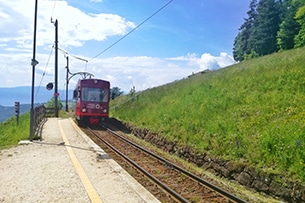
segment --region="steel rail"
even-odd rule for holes
[[[168,187],[162,182],[152,175],[147,171],[136,163],[121,152],[118,150],[116,148],[106,141],[98,136],[93,130],[89,128],[89,129],[92,134],[96,136],[96,138],[103,142],[105,144],[115,152],[139,170],[153,181],[158,185],[162,187],[165,191],[169,193],[172,197],[180,202],[185,203],[190,203],[190,201],[189,201],[179,194],[175,192],[175,191]]]
[[[233,201],[239,203],[246,203],[248,202],[232,194],[213,184],[200,178],[200,177],[194,174],[189,172],[173,163],[157,155],[138,145],[134,143],[120,135],[110,129],[104,125],[103,124],[103,128],[115,135],[126,142],[141,150],[159,160],[163,162],[167,165],[181,172],[197,181],[211,189],[226,197],[231,199]]]

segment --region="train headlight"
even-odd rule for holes
[[[86,108],[83,108],[82,111],[83,113],[86,112]]]
[[[102,111],[103,113],[107,113],[107,109],[103,109]]]

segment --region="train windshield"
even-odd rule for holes
[[[108,89],[98,88],[83,87],[81,93],[82,97],[82,101],[93,102],[108,102]]]

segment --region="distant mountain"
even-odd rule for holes
[[[0,123],[5,121],[10,118],[16,115],[15,112],[15,108],[14,106],[10,107],[1,106],[0,104],[0,113],[1,111],[0,118]],[[21,115],[22,114],[30,111],[31,105],[29,104],[21,104],[20,107],[20,111],[19,115]]]
[[[31,91],[32,91],[30,86],[22,86],[20,87],[0,88],[0,105],[4,107],[14,106],[14,104],[17,100],[21,104],[31,104]],[[45,88],[47,87],[35,87],[34,90],[34,103],[38,104],[41,103],[45,103],[53,97],[54,93],[54,89],[50,91]],[[58,90],[59,94],[60,94],[59,99],[64,100],[65,100],[66,97],[65,90]],[[69,95],[68,99],[72,99],[73,90],[69,90],[68,96]]]
[[[0,122],[3,122],[12,117],[15,116],[15,112],[14,105],[16,101],[20,102],[20,115],[26,112],[29,112],[31,107],[31,87],[29,86],[24,86],[22,87],[0,88]],[[34,100],[35,106],[46,103],[48,101],[52,98],[54,94],[54,90],[49,91],[44,87],[35,87],[34,95]],[[63,104],[64,104],[66,96],[66,91],[64,90],[58,90],[59,94],[60,94],[59,99],[62,100]],[[68,100],[71,100],[73,94],[73,90],[69,90],[68,95]]]

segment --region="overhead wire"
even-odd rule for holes
[[[51,19],[52,19],[54,12],[56,4],[56,0],[54,0],[53,9],[52,8]]]
[[[126,34],[112,44],[102,51],[90,59],[89,60],[78,57],[70,54],[66,51],[63,50],[59,48],[58,49],[66,54],[68,54],[73,57],[79,60],[85,61],[86,62],[85,69],[87,69],[87,65],[89,61],[91,61],[107,51],[111,48],[117,44],[133,32],[140,27],[154,16],[161,11],[171,3],[175,0],[170,0],[164,5],[156,11],[153,13],[138,25]],[[40,82],[39,87],[36,92],[36,96],[38,94],[40,87],[41,84],[45,75],[47,66],[48,66],[53,50],[54,46],[54,44],[53,44],[50,55],[43,74],[42,78]],[[53,9],[52,8],[51,19],[52,19],[55,9],[57,0],[54,0]]]
[[[90,59],[88,60],[90,61],[96,58],[107,51],[108,50],[114,46],[125,38],[141,26],[154,16],[166,7],[175,0],[171,0],[169,1],[164,5],[156,11],[143,21],[137,26],[126,34],[112,44],[96,55]]]
[[[35,97],[36,99],[36,95],[37,96],[40,89],[40,87],[44,78],[45,74],[46,74],[46,70],[49,64],[50,60],[51,57],[53,52],[54,44],[53,45],[50,52],[46,65],[39,84],[37,91],[36,89]]]
[[[74,55],[70,54],[66,51],[60,48],[57,49],[62,52],[63,52],[63,53],[73,57],[73,58],[86,62],[85,66],[85,70],[86,72],[88,61],[88,60]]]

